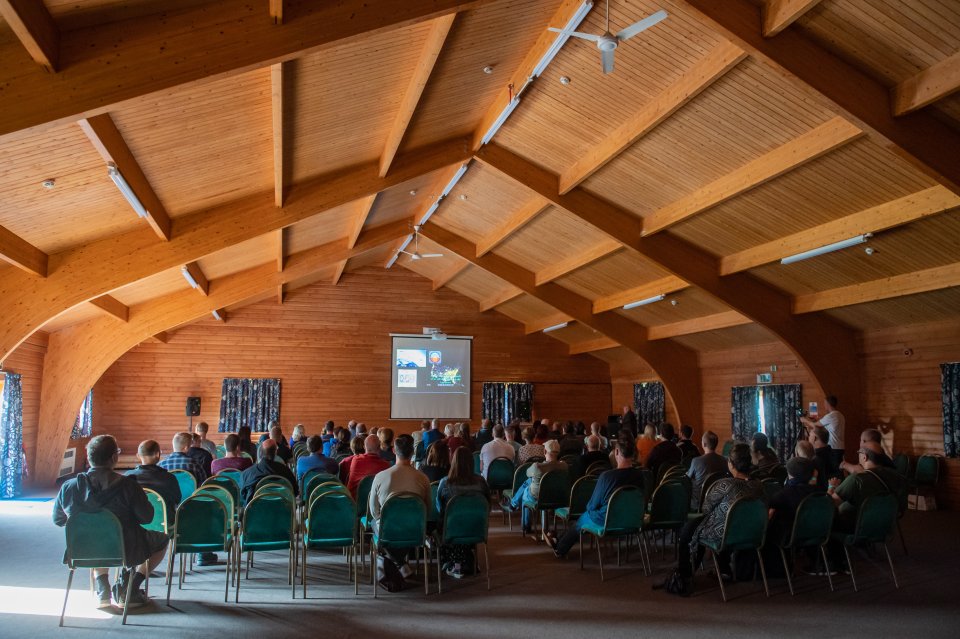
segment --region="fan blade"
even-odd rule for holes
[[[669,16],[665,10],[661,10],[625,28],[616,35],[617,39],[621,41],[625,41],[643,31],[666,19]]]
[[[571,31],[565,31],[561,29],[553,28],[552,27],[547,30],[559,33],[569,36],[587,40],[595,42],[599,41],[601,36],[579,32]]]
[[[417,254],[404,250],[399,250],[398,252],[409,256],[413,256]]]
[[[430,253],[426,254],[421,254],[420,257],[423,258],[432,258],[443,257],[443,254],[433,253]]]
[[[614,69],[614,50],[607,51],[602,51],[602,65],[603,73],[607,74],[611,73]]]

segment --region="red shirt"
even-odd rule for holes
[[[464,439],[460,437],[456,436],[451,437],[447,438],[448,447],[450,455],[451,461],[454,454],[457,449],[462,446],[466,446],[470,450],[471,448],[468,442]]]
[[[236,469],[242,471],[250,467],[252,464],[251,460],[243,457],[226,457],[213,460],[211,467],[211,471],[214,475],[225,469]]]
[[[356,455],[350,458],[350,462],[347,479],[347,486],[353,496],[356,497],[359,484],[363,478],[377,473],[390,467],[390,463],[383,459],[376,453],[366,453],[361,455]]]

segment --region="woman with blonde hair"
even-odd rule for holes
[[[291,450],[297,443],[306,443],[307,438],[304,427],[302,423],[299,423],[294,426],[292,435],[289,441],[290,446]]]
[[[657,443],[656,438],[656,429],[652,424],[647,423],[642,434],[637,437],[636,442],[636,458],[639,463],[644,464],[649,453]]]

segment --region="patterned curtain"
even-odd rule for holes
[[[533,399],[533,383],[523,383],[484,382],[482,386],[482,418],[489,419],[506,424],[515,418],[525,421],[529,421],[532,413]]]
[[[637,423],[637,428],[640,433],[646,424],[650,423],[658,427],[666,421],[665,410],[665,393],[663,384],[659,382],[643,382],[634,384],[633,390],[634,398],[634,407]]]
[[[92,388],[82,403],[82,404],[71,433],[70,439],[74,440],[92,436]]]
[[[264,431],[271,421],[279,420],[280,404],[280,389],[281,383],[279,378],[224,378],[222,386],[218,432],[235,432],[242,426],[249,426],[252,431]]]
[[[732,387],[732,435],[734,440],[741,442],[749,442],[754,434],[759,428],[759,419],[758,410],[759,406],[757,389],[756,385],[746,387]]]
[[[798,384],[785,384],[783,385],[766,385],[762,386],[763,394],[763,403],[766,429],[770,442],[771,447],[777,454],[782,464],[793,457],[797,440],[803,429],[798,413],[802,406],[802,387]]]
[[[22,395],[21,378],[19,374],[5,373],[2,394],[2,404],[0,404],[0,498],[14,498],[20,493],[21,482],[25,467],[25,457],[22,441]]]
[[[949,457],[955,457],[960,456],[960,362],[955,363],[946,363],[941,365],[942,379],[942,392],[944,443],[945,454]]]

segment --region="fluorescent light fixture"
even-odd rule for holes
[[[407,236],[405,240],[388,263],[386,264],[385,268],[389,269],[395,263],[399,256],[400,252],[407,248],[407,247],[413,238],[413,234]]]
[[[548,49],[534,68],[530,77],[535,78],[540,76],[560,50],[569,38],[569,36],[562,34],[558,34],[552,45]],[[573,14],[568,22],[563,28],[564,31],[576,31],[577,28],[592,8],[594,2],[588,1],[582,4],[577,11]]]
[[[425,224],[436,210],[438,209],[441,199],[439,198],[434,201],[425,213],[417,224],[421,225]]]
[[[542,329],[542,333],[546,333],[564,328],[568,326],[569,322],[564,322]]]
[[[214,310],[211,312],[214,319],[218,321],[220,321],[223,319],[217,310]]]
[[[519,97],[514,97],[507,105],[487,131],[481,141],[481,145],[484,145],[490,142],[493,137],[505,122],[519,103]]]
[[[149,214],[120,172],[115,163],[109,161],[108,166],[108,175],[120,191],[123,196],[134,209],[140,218],[147,218]]]
[[[455,174],[442,191],[440,198],[445,198],[452,190],[465,173],[469,167],[469,163],[465,163],[460,166]]]
[[[623,306],[623,310],[628,310],[646,305],[660,301],[665,300],[665,294],[660,294],[658,295],[630,303]]]
[[[194,278],[187,267],[188,266],[181,266],[181,273],[192,288],[197,289],[199,288],[199,284]]]
[[[804,252],[781,259],[781,264],[789,264],[858,245],[866,242],[872,237],[873,233],[866,233],[861,235]]]

